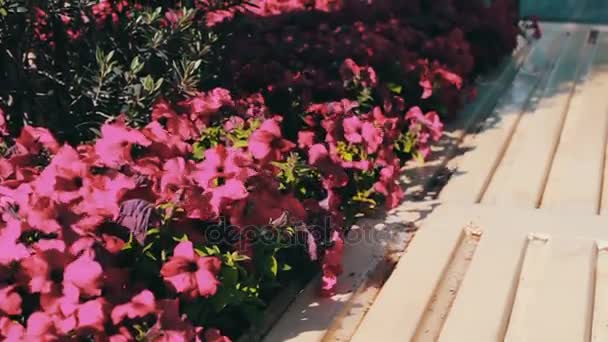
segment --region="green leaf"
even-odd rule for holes
[[[278,264],[277,260],[274,256],[270,256],[269,259],[269,265],[268,263],[269,270],[273,277],[277,277],[276,276],[278,272]]]
[[[402,91],[402,86],[394,83],[387,83],[387,86],[390,91],[398,95],[400,95]]]
[[[100,47],[98,45],[96,49],[96,55],[95,53],[96,59],[96,61],[98,65],[103,65],[104,63],[104,54]]]
[[[222,267],[221,272],[220,271],[222,281],[222,285],[228,287],[236,287],[238,280],[238,270],[234,267]]]
[[[138,55],[132,61],[130,67],[130,69],[133,74],[137,74],[138,73],[143,69],[144,65],[141,61]]]
[[[105,57],[105,61],[106,63],[110,63],[111,62],[113,57],[115,53],[115,51],[113,50],[109,52]]]
[[[164,80],[162,77],[160,78],[156,81],[156,83],[154,87],[154,91],[155,91],[159,90],[162,85],[164,81]]]
[[[140,81],[144,88],[148,93],[150,93],[154,91],[155,84],[154,80],[151,75],[148,75]]]
[[[194,160],[200,161],[204,159],[204,154],[206,149],[203,147],[201,143],[197,142],[192,145],[192,156]]]

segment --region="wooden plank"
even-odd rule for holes
[[[457,167],[449,182],[443,189],[439,196],[441,200],[445,201],[469,203],[476,203],[485,188],[487,181],[499,158],[521,114],[529,100],[532,93],[538,85],[549,73],[561,50],[559,45],[570,38],[562,31],[549,31],[546,36],[537,43],[506,93],[502,97],[493,113],[480,126],[480,133],[467,135],[461,147],[463,150],[472,149],[457,160]]]
[[[604,144],[605,151],[604,152],[604,171],[602,181],[602,192],[600,200],[600,215],[608,216],[608,135],[606,141]]]
[[[526,314],[530,304],[536,295],[538,284],[543,275],[543,269],[546,263],[549,248],[547,245],[549,240],[547,236],[532,234],[529,235],[524,258],[517,283],[515,296],[508,320],[509,328],[505,333],[504,341],[525,341],[526,331],[527,326],[526,323],[527,318]]]
[[[605,304],[608,303],[608,242],[604,241],[600,241],[597,245],[597,258],[595,278],[595,292],[593,318],[592,333],[591,342],[601,342],[608,341],[608,305]]]
[[[388,281],[384,285],[374,304],[368,312],[351,341],[356,342],[364,342],[376,340],[390,340],[395,337],[394,333],[398,331],[400,340],[412,340],[417,330],[418,324],[426,309],[442,276],[443,271],[448,264],[463,234],[461,227],[452,227],[453,223],[440,217],[434,216],[438,220],[416,235],[404,257],[402,257]]]
[[[600,205],[606,137],[608,125],[608,97],[606,93],[608,86],[608,33],[600,33],[597,42],[597,51],[591,65],[583,70],[574,94],[572,98],[557,150],[554,158],[545,190],[542,196],[541,208],[545,208],[592,214],[598,213]]]
[[[595,240],[608,238],[605,220],[597,216],[543,214],[541,210],[527,210],[476,205],[471,206],[448,204],[438,208],[426,221],[390,278],[354,336],[354,341],[393,340],[397,339],[405,341],[435,341],[439,333],[439,341],[555,341],[559,342],[588,341],[591,337],[594,272],[597,252]],[[458,252],[458,248],[448,248],[451,252],[446,254],[446,246],[462,245],[462,238],[456,238],[466,227],[482,233],[481,241],[461,283],[453,282],[453,264],[457,264],[456,271],[458,278],[463,275],[460,259],[466,260],[466,255]],[[595,312],[608,311],[606,301],[596,301]],[[521,253],[526,235],[528,240],[523,263]],[[427,324],[429,314],[435,324]],[[450,310],[450,297],[456,297]],[[436,318],[447,317],[445,324]],[[441,301],[440,305],[433,305],[437,301]]]
[[[452,309],[441,333],[439,341],[498,341],[503,339],[517,281],[526,244],[525,234],[510,234],[512,223],[506,220],[499,226],[485,231],[473,260],[458,293]]]
[[[450,262],[444,270],[442,277],[424,314],[418,324],[416,333],[412,341],[415,342],[436,342],[444,324],[450,312],[463,280],[468,272],[472,259],[476,252],[482,232],[474,228],[465,231],[463,236],[452,256]]]
[[[559,137],[575,83],[578,67],[581,63],[585,64],[591,57],[592,45],[587,44],[588,31],[579,29],[575,26],[571,38],[565,45],[565,50],[558,62],[557,68],[553,72],[538,104],[524,113],[497,168],[492,176],[487,189],[482,197],[482,203],[504,205],[512,207],[534,208],[538,206],[547,177],[548,172]]]
[[[534,296],[529,296],[526,303],[516,302],[516,305],[522,305],[523,309],[513,313],[524,316],[525,319],[514,318],[509,324],[505,341],[513,342],[518,341],[549,341],[558,342],[589,341],[591,329],[591,306],[593,294],[593,268],[595,253],[595,242],[589,239],[559,238],[551,236],[548,242],[549,254],[543,269],[534,271],[543,273],[534,284]]]

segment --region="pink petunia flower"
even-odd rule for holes
[[[182,293],[191,298],[200,296],[207,297],[214,295],[218,289],[219,282],[216,276],[219,272],[221,265],[220,259],[213,257],[202,257],[197,255],[191,241],[182,241],[175,247],[173,257],[162,266],[161,273],[166,282],[170,284],[178,293]]]
[[[103,273],[103,270],[100,264],[94,260],[91,254],[85,252],[78,258],[66,266],[63,279],[64,285],[66,284],[75,286],[78,290],[85,294],[92,295],[97,295],[101,294],[100,286]]]
[[[323,274],[322,277],[322,281],[321,294],[324,296],[330,296],[334,294],[337,283],[337,278],[342,272],[342,256],[344,248],[344,243],[340,233],[337,231],[333,231],[331,240],[333,244],[325,253],[323,260],[322,269]]]
[[[7,317],[0,317],[0,337],[4,338],[3,340],[8,342],[12,342],[23,341],[24,339],[25,328],[17,322]]]
[[[179,104],[187,108],[190,119],[193,121],[199,130],[207,126],[211,120],[211,116],[217,113],[223,106],[231,106],[234,104],[229,91],[223,88],[216,88],[208,92],[201,92]]]
[[[267,119],[262,124],[251,136],[249,139],[248,149],[255,158],[259,160],[281,160],[284,153],[289,151],[296,146],[293,142],[282,138],[281,129],[276,119]]]
[[[213,181],[222,181],[233,178],[243,182],[256,173],[250,166],[251,162],[251,158],[235,148],[227,148],[220,144],[214,148],[209,149],[205,151],[205,159],[196,166],[196,171],[193,173],[193,177],[199,185],[205,188],[210,188],[214,186]]]
[[[139,131],[128,128],[122,124],[118,123],[104,124],[101,128],[101,137],[95,142],[95,151],[101,161],[106,165],[112,167],[116,167],[129,162],[134,161],[131,154],[133,146],[149,146],[151,142]]]
[[[186,115],[178,115],[168,102],[162,99],[160,99],[153,107],[151,115],[153,120],[159,123],[164,122],[164,126],[169,133],[180,138],[185,141],[186,140],[194,139],[198,137],[199,133],[194,124]]]
[[[30,255],[25,245],[24,244],[17,242],[22,233],[21,224],[22,223],[12,218],[0,231],[0,265],[7,265],[14,261],[18,261]]]
[[[112,323],[117,324],[126,318],[133,319],[146,316],[156,311],[156,303],[154,294],[148,290],[144,290],[132,298],[130,302],[114,307],[111,313]]]
[[[39,196],[46,196],[61,203],[68,203],[82,196],[83,194],[82,190],[87,187],[88,177],[87,179],[88,168],[87,164],[83,162],[75,149],[68,145],[64,145],[53,158],[50,163],[41,173],[34,183],[35,190]]]
[[[352,117],[345,118],[343,122],[344,130],[344,135],[347,141],[357,144],[364,144],[368,153],[374,153],[381,144],[383,140],[382,131],[373,125],[375,124],[368,121],[363,121],[357,116],[350,116]]]
[[[430,133],[433,140],[436,141],[440,138],[443,132],[443,124],[440,119],[438,114],[434,111],[423,114],[422,110],[418,106],[413,107],[406,113],[405,118],[415,125],[415,124],[419,124]]]
[[[55,289],[60,288],[64,275],[64,270],[69,262],[69,257],[62,251],[54,249],[39,251],[21,262],[22,271],[28,280],[29,290],[33,293],[40,293],[45,294],[49,293]]]
[[[1,107],[0,110],[0,137],[4,136],[8,135],[9,133],[8,126],[5,113],[3,109]],[[1,138],[0,138],[0,142],[1,142]]]
[[[31,314],[27,320],[25,336],[24,341],[33,341],[48,342],[57,340],[57,332],[54,326],[53,318],[49,314],[39,311],[38,311]]]
[[[10,286],[7,286],[0,288],[0,313],[11,316],[14,315],[20,315],[22,312],[22,299],[20,295],[15,291],[15,286],[14,285]]]

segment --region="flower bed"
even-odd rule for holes
[[[496,66],[515,46],[518,32],[516,10],[511,1],[496,1],[489,9],[471,0],[419,1],[375,1],[371,6],[357,1],[259,1],[255,7],[234,1],[187,1],[181,6],[172,1],[51,1],[40,7],[11,6],[0,0],[2,67],[6,87],[0,90],[0,128],[4,157],[0,159],[0,336],[12,341],[72,339],[126,341],[224,341],[237,336],[262,316],[265,305],[282,285],[322,270],[321,294],[331,294],[340,268],[343,238],[353,220],[380,207],[392,208],[402,200],[403,192],[397,181],[402,164],[412,158],[425,159],[431,144],[442,136],[443,120],[455,115],[472,92],[473,77]]]

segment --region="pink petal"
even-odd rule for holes
[[[72,284],[84,292],[93,295],[98,294],[102,291],[99,288],[101,277],[103,273],[101,265],[92,259],[90,255],[83,254],[83,255],[67,266],[64,273],[64,283],[70,283]]]
[[[22,312],[22,307],[21,309],[22,301],[21,297],[15,290],[15,286],[8,286],[0,289],[0,312],[10,316],[15,315],[20,315]]]
[[[179,257],[184,258],[188,260],[195,260],[196,255],[191,241],[182,241],[175,247],[174,252],[174,257]]]

